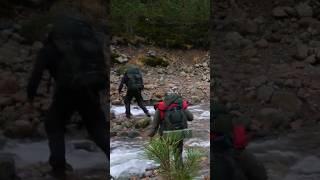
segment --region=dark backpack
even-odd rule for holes
[[[90,25],[83,21],[71,18],[64,18],[59,20],[58,20],[53,24],[53,28],[49,36],[49,42],[52,43],[59,53],[60,57],[57,64],[57,84],[63,87],[88,87],[98,89],[105,89],[107,80],[106,64],[103,51],[103,45],[99,42],[93,29]]]
[[[128,78],[127,87],[129,91],[138,91],[143,89],[143,85],[142,76],[140,70],[136,67],[129,67],[126,72],[126,74]]]
[[[181,103],[173,103],[169,105],[168,106],[165,111],[164,120],[165,125],[165,129],[166,131],[179,130],[187,128],[187,120],[186,116],[182,107],[182,101],[181,99]]]

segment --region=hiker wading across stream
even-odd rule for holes
[[[266,180],[268,179],[266,170],[264,166],[258,161],[254,155],[246,150],[249,138],[248,134],[250,125],[250,120],[244,117],[239,117],[230,113],[230,109],[226,108],[226,106],[222,104],[214,104],[213,111],[210,115],[213,120],[214,124],[213,143],[210,145],[214,148],[211,152],[213,161],[213,173],[211,178],[219,180]]]
[[[60,179],[65,179],[67,176],[66,171],[73,168],[66,162],[65,153],[65,141],[64,137],[66,124],[72,115],[74,111],[78,111],[92,139],[106,155],[106,163],[109,164],[109,151],[108,147],[109,141],[107,129],[109,129],[109,123],[107,123],[101,104],[106,95],[107,77],[105,58],[103,50],[103,45],[96,36],[95,30],[83,18],[77,18],[63,14],[64,15],[57,16],[47,38],[44,43],[44,47],[39,51],[27,89],[28,98],[31,104],[35,96],[44,71],[48,70],[55,83],[54,96],[48,112],[48,115],[45,121],[45,129],[48,137],[50,153],[49,162],[52,167],[51,175]]]
[[[177,147],[181,163],[181,165],[183,161],[182,159],[184,130],[188,128],[187,120],[188,121],[192,121],[193,119],[193,115],[188,109],[187,111],[188,103],[185,99],[184,101],[181,96],[176,93],[167,93],[165,96],[164,101],[159,102],[159,103],[154,106],[156,110],[153,121],[151,129],[148,135],[148,136],[153,137],[156,133],[158,130],[159,135],[162,136],[167,132],[178,132],[182,135]],[[181,131],[178,130],[183,130]]]
[[[139,107],[143,110],[145,114],[149,117],[151,116],[146,108],[143,103],[143,98],[141,92],[144,88],[143,80],[142,75],[138,67],[134,66],[135,65],[130,65],[127,69],[124,75],[121,80],[118,91],[120,96],[123,86],[123,84],[125,84],[127,88],[127,92],[125,97],[124,98],[125,109],[126,109],[125,113],[127,118],[131,118],[130,105],[133,98],[133,96],[136,100]]]

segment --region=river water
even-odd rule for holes
[[[145,158],[143,154],[143,148],[147,141],[141,138],[131,139],[121,139],[116,137],[111,139],[111,143],[110,166],[110,171],[111,175],[118,179],[126,179],[131,176],[142,176],[146,169],[156,167],[157,164]],[[210,111],[209,104],[205,104],[201,105],[193,106],[189,107],[189,109],[194,115],[194,121],[188,123],[190,128],[193,132],[193,137],[189,139],[185,140],[185,147],[197,147],[201,149],[205,150],[207,156],[209,156],[210,142],[209,138],[210,122],[209,123],[210,115]],[[115,113],[116,117],[123,116],[125,112],[125,108],[122,106],[114,106],[110,109]],[[131,109],[131,113],[135,116],[145,116],[142,110],[136,106],[132,106]],[[209,175],[209,161],[207,165],[202,169],[198,178],[196,179],[203,179],[203,176]],[[149,112],[154,115],[154,108],[148,105]]]

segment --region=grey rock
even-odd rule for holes
[[[300,108],[301,110],[302,103],[300,99],[298,98],[296,94],[289,92],[282,91],[278,91],[273,94],[271,102],[273,104],[279,108],[290,112],[299,112]]]
[[[259,48],[267,48],[269,45],[268,41],[266,39],[262,39],[256,42],[256,46]]]
[[[11,97],[7,97],[1,96],[0,99],[0,108],[3,107],[7,106],[12,105],[14,101],[13,100]]]
[[[258,112],[257,116],[259,120],[260,121],[264,123],[262,124],[266,124],[269,125],[270,128],[277,128],[281,127],[288,126],[289,123],[292,117],[293,117],[292,114],[288,113],[286,113],[277,109],[271,108],[263,108]]]
[[[310,6],[306,3],[301,3],[299,4],[295,7],[300,18],[301,17],[312,17],[313,15],[313,10],[311,6]]]
[[[129,61],[129,59],[126,55],[122,54],[120,54],[119,57],[118,57],[114,59],[120,63],[125,63]]]
[[[247,48],[249,49],[245,49],[242,54],[244,57],[250,57],[248,58],[255,57],[257,54],[257,49],[255,48]]]
[[[227,43],[234,47],[238,48],[242,46],[242,41],[244,38],[239,34],[241,33],[235,32],[229,32],[228,34],[227,32],[226,39]]]
[[[139,136],[140,135],[138,131],[134,130],[130,130],[132,131],[129,131],[127,136],[130,138],[134,138]]]
[[[308,57],[308,59],[307,57],[305,61],[308,63],[313,65],[316,64],[317,61],[316,56],[317,55],[312,55]]]
[[[273,9],[272,14],[274,17],[283,18],[284,17],[288,17],[288,13],[286,11],[285,7],[277,7]]]
[[[273,87],[267,86],[263,86],[259,88],[257,93],[257,97],[260,101],[267,102],[270,100],[274,91]]]
[[[307,58],[309,49],[307,45],[300,43],[299,43],[296,48],[297,48],[296,51],[296,55],[295,57],[300,60],[305,60],[303,59]]]
[[[250,85],[253,87],[258,87],[266,83],[267,83],[268,79],[266,76],[260,76],[255,78],[250,80]]]

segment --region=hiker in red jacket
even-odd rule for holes
[[[268,180],[267,172],[263,164],[256,158],[254,154],[247,150],[247,146],[250,140],[250,119],[243,116],[239,116],[233,113],[223,104],[219,103],[216,103],[211,106],[211,111],[210,116],[214,126],[212,140],[210,144],[212,148],[211,155],[212,163],[215,164],[212,169],[213,173],[211,178],[221,180]]]
[[[156,133],[158,131],[160,136],[162,136],[165,130],[166,131],[171,131],[187,129],[188,127],[187,121],[191,121],[193,120],[193,116],[191,112],[187,110],[188,104],[187,100],[183,100],[181,96],[175,93],[171,93],[166,95],[163,101],[160,102],[154,106],[156,110],[153,121],[150,133],[149,134],[150,137],[153,137]],[[178,144],[178,150],[180,154],[180,158],[182,161],[183,142],[183,138]]]

